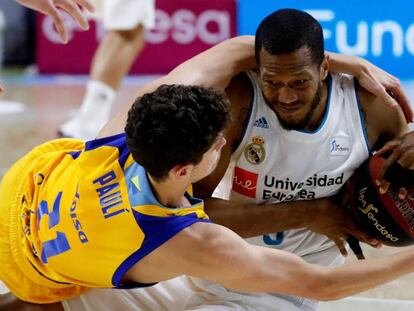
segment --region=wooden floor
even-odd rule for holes
[[[0,176],[6,171],[8,167],[22,155],[37,145],[48,140],[55,138],[58,126],[70,117],[71,113],[78,107],[82,100],[84,89],[85,77],[77,78],[72,78],[66,79],[53,78],[47,79],[14,80],[10,79],[5,81],[6,92],[0,96]],[[364,293],[358,296],[392,299],[399,299],[414,300],[414,275],[393,282],[377,289]],[[131,104],[137,89],[155,77],[148,77],[129,80],[123,86],[118,97],[117,105],[114,110],[118,111],[122,104]],[[384,254],[397,251],[387,247],[379,251],[366,248],[367,257],[378,257]],[[410,83],[408,93],[414,104],[414,83]]]

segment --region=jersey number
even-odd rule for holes
[[[279,245],[283,242],[284,238],[284,232],[282,231],[280,232],[279,232],[272,234],[263,235],[263,240],[265,244],[276,246],[274,245]]]
[[[56,238],[51,240],[46,241],[42,243],[42,250],[41,259],[43,263],[48,263],[48,258],[62,253],[70,250],[69,244],[65,234],[59,231],[56,231]],[[48,203],[44,200],[40,202],[38,210],[38,228],[40,229],[39,225],[41,220],[45,215],[49,215],[49,229],[51,229],[58,225],[60,220],[60,213],[59,213],[61,197],[62,197],[62,192],[59,192],[54,202],[52,211],[49,211]]]

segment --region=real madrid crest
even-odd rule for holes
[[[263,138],[259,136],[256,136],[252,138],[252,143],[248,144],[245,149],[244,152],[245,157],[248,162],[254,165],[260,164],[260,163],[264,161],[266,154],[266,152],[264,146],[265,142],[264,138]]]

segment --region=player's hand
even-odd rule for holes
[[[312,218],[307,226],[308,229],[316,233],[322,234],[326,236],[334,242],[343,256],[347,256],[346,241],[349,237],[354,237],[362,242],[366,243],[374,247],[379,247],[381,243],[359,228],[358,227],[351,214],[347,209],[339,205],[331,198],[321,198],[310,202],[315,205],[312,208]]]
[[[403,186],[404,182],[414,183],[414,132],[409,132],[385,144],[383,148],[380,149],[376,155],[380,156],[386,154],[390,154],[384,162],[377,178],[377,184],[380,188],[380,193],[386,193],[388,190],[391,182],[396,183],[399,187],[400,185],[399,194],[400,199],[404,199],[408,196],[409,199],[414,199],[414,193],[409,193],[407,190],[407,185]],[[388,169],[393,166],[392,170]]]
[[[58,8],[65,11],[76,20],[78,24],[81,28],[85,30],[89,29],[89,25],[86,18],[83,14],[81,9],[85,9],[93,13],[94,8],[90,1],[91,0],[15,0],[19,3],[24,6],[49,16],[53,19],[54,23],[63,43],[67,43],[68,39],[68,31],[63,19],[62,15],[59,11]]]
[[[356,77],[362,87],[374,94],[381,97],[390,107],[396,107],[398,103],[404,112],[407,122],[413,122],[413,112],[408,98],[404,92],[399,79],[367,61],[363,61],[361,69]]]

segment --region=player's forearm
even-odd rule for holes
[[[171,253],[182,255],[173,259],[172,266],[176,267],[177,272],[203,278],[222,285],[229,289],[246,292],[259,292],[278,293],[302,296],[320,300],[332,300],[355,294],[383,284],[414,271],[414,248],[394,255],[378,259],[371,259],[337,267],[324,267],[307,263],[301,258],[289,252],[252,245],[247,243],[230,230],[218,225],[209,223],[199,223],[184,232],[189,233],[191,229],[193,238],[184,243],[169,244]],[[189,244],[197,247],[187,248]]]
[[[256,62],[254,50],[254,36],[241,36],[226,40],[196,56],[182,64],[168,74],[168,76],[174,79],[175,83],[198,85],[206,87],[214,87],[223,88],[227,87],[233,77],[244,70],[252,69],[256,67]]]
[[[226,70],[227,78],[228,82],[237,74],[243,71],[257,68],[257,64],[255,54],[255,36],[239,36],[227,41],[227,46],[224,47],[224,53],[220,56],[225,58],[226,62],[232,67]],[[225,86],[229,85],[227,83]],[[223,71],[223,68],[220,70]]]
[[[381,285],[403,276],[414,271],[414,250],[412,249],[390,256],[382,258],[365,260],[337,267],[324,268],[324,271],[318,279],[317,290],[314,291],[321,297],[313,297],[320,300],[330,300],[337,299],[356,294]]]
[[[225,41],[194,57],[180,65],[168,74],[154,81],[139,89],[136,96],[139,97],[146,93],[153,91],[162,84],[173,84],[196,85],[207,87],[225,88],[233,77],[242,71],[256,67],[256,63],[254,51],[254,36],[239,36]],[[119,114],[106,125],[103,130],[99,133],[98,138],[123,132],[125,125],[128,111],[131,106],[132,102],[125,105]]]
[[[307,263],[297,256],[284,252],[273,250],[257,248],[255,252],[256,256],[255,260],[257,264],[238,282],[239,290],[250,291],[261,291],[273,293],[281,293],[302,296],[318,300],[335,300],[356,294],[381,285],[396,279],[414,271],[414,253],[413,249],[379,259],[370,259],[336,267],[324,267]]]
[[[364,69],[367,61],[363,59],[358,57],[341,54],[330,52],[326,52],[327,55],[329,55],[329,70],[332,72],[343,73],[347,73],[352,75],[358,77]]]
[[[205,199],[205,209],[211,220],[216,223],[231,229],[244,238],[275,232],[293,229],[306,227],[309,220],[307,218],[313,214],[309,211],[315,203],[314,201],[298,201],[286,203],[268,204],[259,205],[257,204],[248,204],[238,203],[231,201],[214,198]]]

